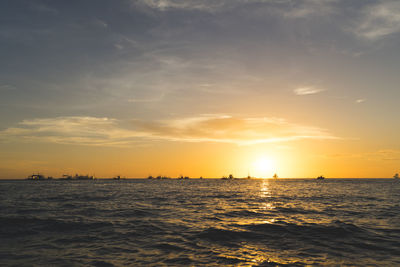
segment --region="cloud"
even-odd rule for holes
[[[333,9],[332,3],[338,2],[335,0],[262,0],[185,0],[134,0],[133,3],[164,11],[173,9],[192,10],[197,10],[213,12],[218,11],[222,11],[231,8],[243,5],[261,4],[267,7],[271,7],[275,11],[279,11],[283,16],[291,18],[303,18],[308,17],[311,15],[316,15],[321,16],[332,13]]]
[[[108,28],[109,25],[108,24],[106,21],[99,19],[94,19],[92,23],[97,26],[101,27],[102,28],[106,28],[104,29]]]
[[[362,98],[361,99],[357,99],[355,102],[358,104],[360,104],[366,101],[366,99]]]
[[[59,13],[59,11],[53,7],[51,7],[42,3],[34,3],[33,1],[29,3],[32,9],[33,9],[40,12],[49,14],[54,15],[58,15]]]
[[[353,32],[357,35],[363,38],[371,40],[377,40],[387,36],[393,34],[400,32],[400,1],[383,1],[371,6],[368,6],[364,8],[362,16],[359,22],[358,26],[353,29]]]
[[[156,9],[163,11],[171,9],[176,9],[197,10],[210,10],[208,11],[214,10],[224,5],[224,1],[202,0],[138,0],[133,3],[144,5]]]
[[[90,145],[101,146],[124,146],[148,140],[157,140],[187,142],[206,142],[229,143],[240,145],[249,145],[261,143],[275,143],[308,139],[338,139],[327,131],[319,128],[290,123],[283,119],[277,118],[244,118],[221,115],[206,115],[208,116],[191,117],[180,119],[157,121],[147,121],[135,120],[123,122],[115,119],[91,117],[64,117],[24,120],[15,127],[8,128],[0,132],[0,140],[7,141],[37,141],[64,144]]]
[[[152,98],[131,98],[127,100],[128,102],[133,103],[144,103],[159,102],[164,98],[165,94],[166,93],[161,93],[160,95]]]
[[[6,91],[15,90],[16,88],[14,86],[6,84],[0,84],[0,91]]]
[[[228,11],[236,9],[241,10],[241,14],[246,13],[250,15],[254,18],[260,16],[264,18],[272,15],[277,18],[283,18],[288,20],[311,19],[316,18],[321,21],[326,19],[330,23],[334,22],[334,26],[344,31],[349,31],[362,39],[373,40],[377,40],[396,33],[400,32],[400,1],[387,0],[367,1],[356,1],[352,4],[342,0],[221,0],[217,1],[213,0],[131,0],[137,5],[160,11],[178,10],[189,11],[198,11],[214,13]]]
[[[131,143],[131,139],[138,136],[134,132],[118,127],[118,121],[114,119],[90,117],[84,117],[76,116],[74,117],[45,118],[29,120],[24,120],[15,127],[8,128],[0,132],[0,139],[28,141],[40,141],[64,144],[93,145],[113,145],[121,145],[127,143],[127,138]]]
[[[360,158],[372,161],[378,161],[376,160],[383,161],[400,161],[400,150],[392,149],[383,149],[379,150],[370,152],[358,153],[340,154],[326,155],[327,157],[332,158]]]
[[[318,88],[310,87],[300,87],[293,90],[296,95],[307,95],[316,94],[324,91],[326,90]]]
[[[152,136],[173,141],[206,142],[216,142],[233,143],[241,145],[248,145],[260,143],[274,143],[304,139],[332,139],[336,138],[323,129],[312,127],[308,127],[289,123],[282,119],[276,118],[245,118],[226,116],[211,116],[204,116],[167,121],[146,123],[139,123],[140,128],[145,132],[151,133]]]
[[[309,18],[312,16],[317,16],[319,17],[334,14],[335,10],[332,4],[338,1],[336,0],[306,0],[302,1],[298,1],[295,3],[291,1],[287,2],[293,4],[288,6],[290,8],[286,8],[284,12],[283,11],[285,17],[294,19],[305,18]]]
[[[378,157],[382,160],[387,161],[400,161],[400,150],[392,149],[383,149],[373,153],[370,154]]]

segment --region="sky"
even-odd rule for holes
[[[400,170],[399,111],[400,87],[400,1],[366,0],[89,0],[80,1],[41,0],[0,1],[0,178],[23,178],[38,172],[56,177],[66,174],[88,174],[100,177],[146,177],[150,175],[205,177],[238,176],[271,177],[275,172],[281,177],[391,177]]]

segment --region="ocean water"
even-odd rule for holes
[[[190,180],[144,180],[47,181],[0,181],[0,266],[9,266],[225,266],[302,266],[309,265],[346,266],[400,266],[400,181],[385,179],[327,179],[323,181],[311,180],[221,180],[214,179]]]

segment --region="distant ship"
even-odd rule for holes
[[[397,173],[392,177],[395,179],[400,179],[400,177],[398,173]]]
[[[320,176],[315,179],[320,180],[322,180],[326,178],[324,176]]]
[[[273,176],[274,179],[278,179],[278,175],[275,173]]]
[[[29,176],[25,179],[30,180],[50,180],[54,178],[50,177],[45,177],[44,175],[40,174],[33,174]]]
[[[93,176],[85,175],[79,175],[77,174],[74,176],[64,174],[62,178],[59,178],[59,180],[94,180],[94,177]]]
[[[154,177],[151,175],[146,178],[148,179],[159,179],[157,180],[164,179],[171,179],[169,177],[165,176],[160,176],[160,175],[156,177]]]
[[[230,180],[235,179],[233,175],[231,174],[230,173],[228,177],[224,176],[220,179],[224,180]]]

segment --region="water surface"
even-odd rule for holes
[[[139,266],[212,265],[259,266],[350,265],[400,266],[400,182],[387,179],[327,179],[323,181],[309,180],[192,180],[144,180],[44,181],[0,181],[0,265],[54,265],[61,266],[82,265],[105,266]]]

